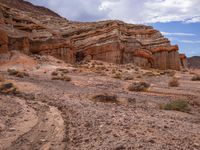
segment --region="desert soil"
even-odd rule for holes
[[[131,72],[132,68],[125,71],[127,67],[106,63],[93,62],[96,66],[104,64],[102,69],[96,68],[91,69],[88,64],[80,66],[75,66],[63,63],[56,60],[43,63],[36,59],[37,63],[25,70],[30,76],[21,78],[9,75],[6,70],[7,66],[3,66],[1,72],[8,81],[16,85],[21,94],[17,95],[9,94],[0,94],[0,149],[4,150],[60,150],[64,149],[69,150],[131,150],[135,149],[148,150],[200,150],[200,82],[196,81],[190,81],[193,74],[189,72],[176,72],[175,76],[179,78],[180,85],[177,87],[168,87],[168,81],[172,78],[168,75],[149,76],[144,73],[150,70],[141,69]],[[160,105],[177,100],[184,100],[188,102],[191,111],[187,113],[185,112],[164,110],[160,108]],[[139,81],[141,80],[145,81],[151,84],[151,88],[145,92],[131,92],[127,90],[127,86],[134,81]],[[97,102],[92,100],[92,96],[104,93],[116,95],[120,103],[107,103]],[[64,68],[70,71],[66,74],[72,79],[68,82],[64,81],[52,80],[52,73],[57,68]],[[115,69],[121,70],[124,76],[128,71],[134,76],[134,80],[125,80],[112,77],[113,65]],[[17,66],[18,70],[24,70],[23,66]],[[107,74],[106,72],[104,68],[107,68]]]

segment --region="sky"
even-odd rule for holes
[[[44,6],[56,12],[60,15],[70,20],[79,21],[84,21],[86,22],[113,19],[121,20],[128,23],[143,24],[150,25],[162,32],[164,36],[170,39],[173,44],[178,44],[180,49],[180,53],[185,53],[188,57],[196,55],[196,56],[200,56],[200,0],[27,0],[34,4]]]

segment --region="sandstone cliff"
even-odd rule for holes
[[[4,53],[8,51],[17,50],[27,54],[48,54],[64,60],[69,63],[78,62],[78,61],[95,59],[119,64],[126,63],[134,63],[140,66],[147,67],[152,67],[160,69],[169,69],[180,70],[181,63],[178,51],[178,46],[171,45],[169,40],[163,36],[160,32],[154,29],[150,26],[129,24],[119,21],[106,21],[87,23],[75,22],[69,21],[56,15],[45,9],[39,8],[26,3],[21,0],[15,1],[24,5],[28,5],[29,8],[23,10],[16,7],[16,3],[10,3],[4,0],[0,0],[1,3],[0,8],[0,20],[1,25],[0,28],[2,33],[0,37],[7,40],[1,43],[1,53]],[[37,11],[41,11],[41,13],[34,14]]]

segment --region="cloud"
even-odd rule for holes
[[[101,5],[102,1],[100,0],[71,0],[45,0],[26,0],[28,1],[38,5],[42,5],[51,9],[59,14],[64,17],[65,17],[70,20],[83,21],[92,21],[101,20],[107,18],[107,15],[109,10],[100,10],[99,7]]]
[[[186,20],[186,23],[195,23],[200,22],[200,16],[196,17],[194,17],[190,19]]]
[[[55,11],[61,15],[71,20],[84,21],[93,21],[109,19],[116,19],[121,20],[132,23],[152,23],[161,22],[180,21],[184,21],[188,23],[195,22],[200,22],[200,17],[196,17],[200,15],[200,7],[199,9],[200,0],[45,0],[27,0],[33,3],[43,5]]]
[[[169,36],[195,36],[195,34],[191,33],[174,33],[164,32],[160,32],[164,35]]]
[[[200,40],[180,40],[179,42],[183,43],[194,44],[200,44]]]

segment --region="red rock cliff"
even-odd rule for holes
[[[178,51],[178,46],[171,45],[169,40],[164,37],[161,33],[150,26],[129,24],[119,21],[105,21],[88,23],[72,22],[58,16],[47,13],[44,16],[44,10],[41,16],[40,12],[36,16],[34,12],[39,9],[36,7],[34,11],[34,6],[30,6],[32,10],[23,11],[20,9],[13,8],[12,5],[5,5],[8,3],[3,3],[0,8],[1,26],[1,30],[7,32],[9,40],[8,45],[9,50],[19,50],[27,54],[32,53],[45,54],[52,55],[71,63],[87,59],[93,59],[122,64],[123,63],[134,63],[140,66],[157,68],[162,69],[171,69],[180,70],[180,59]]]

